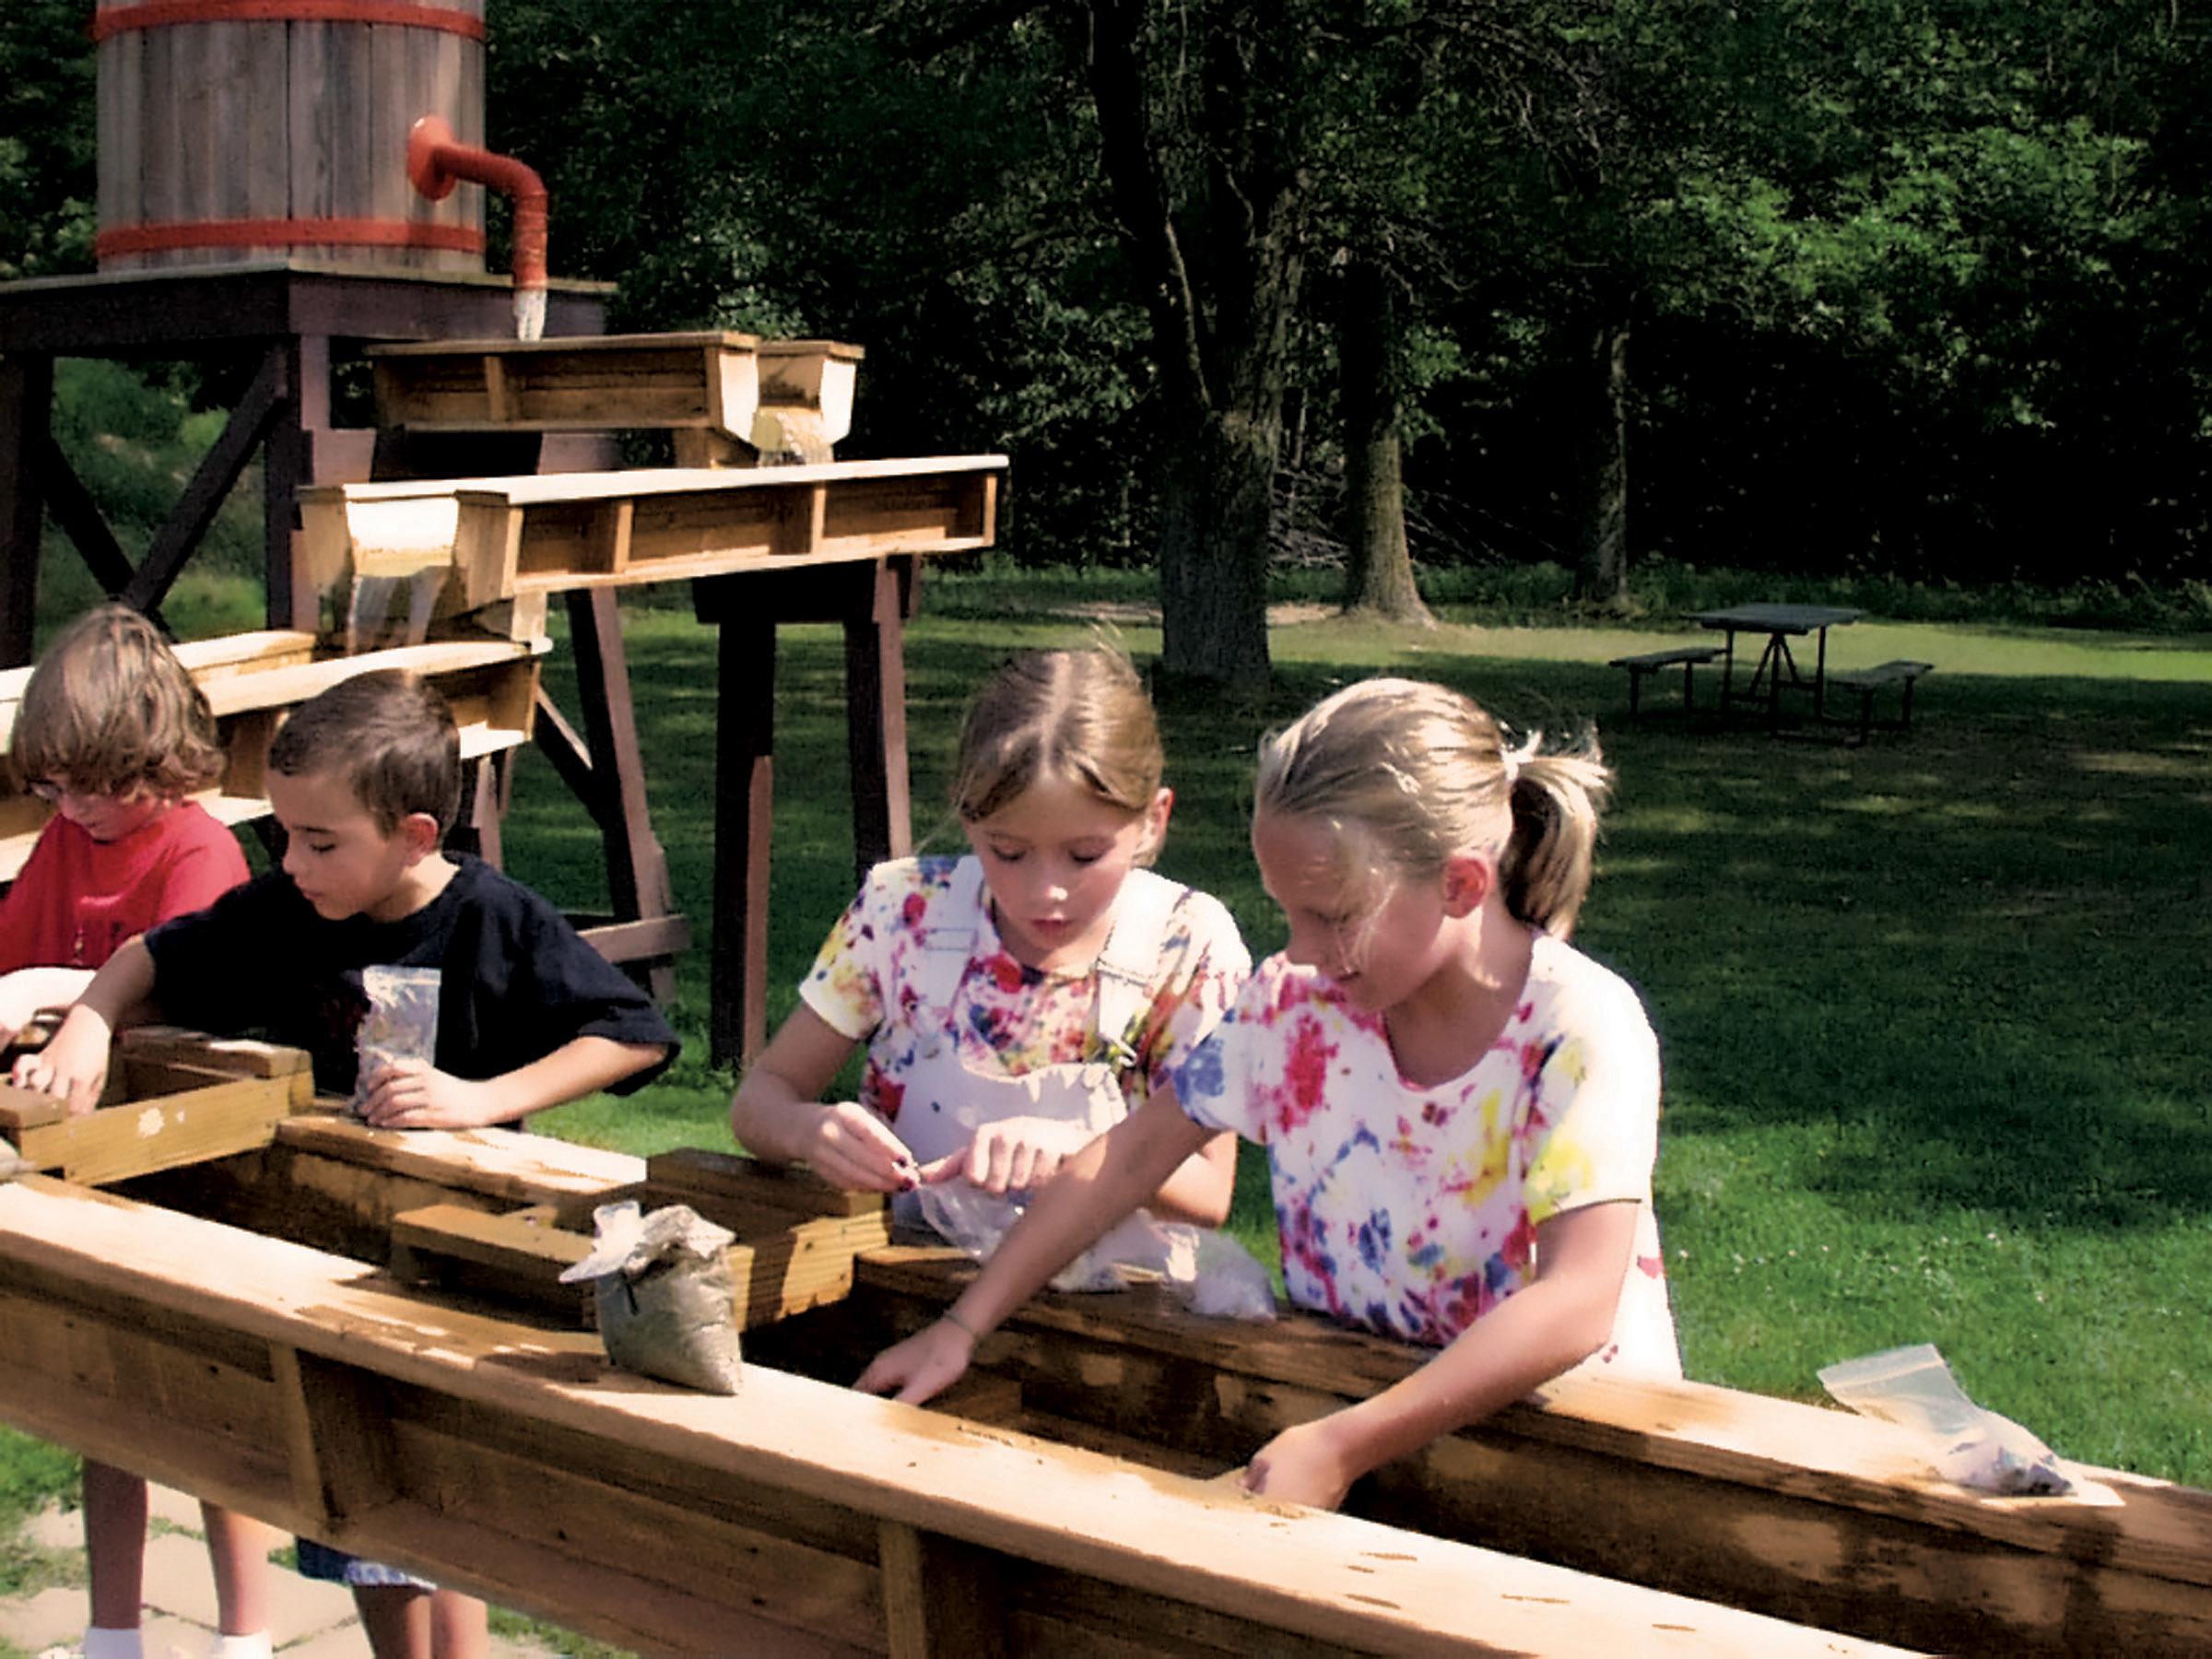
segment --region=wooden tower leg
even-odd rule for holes
[[[610,900],[617,924],[668,916],[674,910],[665,852],[652,830],[631,693],[615,594],[594,588],[566,594],[586,744],[597,786],[592,806],[602,831],[607,865]],[[655,1000],[665,1004],[674,994],[674,968],[664,957],[646,971],[649,987]]]
[[[864,608],[844,620],[848,722],[848,749],[853,814],[856,885],[875,864],[909,853],[912,845],[906,722],[903,623],[909,610],[914,579],[914,559],[903,556],[877,561]]]
[[[772,608],[747,619],[727,614],[719,620],[717,794],[710,1006],[711,1058],[715,1065],[748,1063],[765,1044],[768,927],[773,798],[773,728],[776,630]]]
[[[0,666],[24,665],[32,660],[42,510],[37,459],[49,440],[53,368],[52,358],[18,355],[0,359]]]

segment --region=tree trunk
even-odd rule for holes
[[[1342,529],[1347,555],[1342,608],[1376,613],[1394,621],[1434,625],[1415,582],[1405,524],[1401,444],[1397,312],[1389,276],[1375,263],[1355,255],[1345,271],[1338,344],[1346,464]]]
[[[1162,616],[1162,669],[1168,674],[1246,688],[1265,688],[1271,674],[1265,612],[1274,477],[1280,442],[1280,426],[1262,430],[1236,414],[1218,416],[1202,413],[1185,441],[1176,444],[1163,480],[1159,554]]]
[[[1289,320],[1302,270],[1302,171],[1289,157],[1293,142],[1253,101],[1285,73],[1276,57],[1288,44],[1265,5],[1236,0],[1199,13],[1201,41],[1190,126],[1155,127],[1145,51],[1145,0],[1091,0],[1090,76],[1104,168],[1150,311],[1161,423],[1167,436],[1159,550],[1165,673],[1247,688],[1265,688],[1270,674],[1265,608],[1276,473],[1280,456]],[[1194,147],[1206,159],[1194,174],[1177,170],[1188,199],[1177,199],[1162,152]],[[1189,73],[1181,58],[1170,74]]]
[[[1625,606],[1628,597],[1628,441],[1627,417],[1629,324],[1624,321],[1606,318],[1591,325],[1583,376],[1586,454],[1581,483],[1583,490],[1575,593],[1583,600],[1618,608]]]

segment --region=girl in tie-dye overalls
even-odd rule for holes
[[[980,691],[963,725],[952,803],[972,849],[967,857],[906,858],[877,866],[823,947],[792,1015],[747,1074],[732,1102],[733,1132],[752,1154],[775,1161],[804,1161],[833,1183],[896,1194],[901,1221],[945,1215],[955,1194],[968,1218],[997,1211],[999,1230],[1090,1139],[1124,1118],[1220,1021],[1249,971],[1249,955],[1219,901],[1144,869],[1162,842],[1171,806],[1153,710],[1126,656],[1098,649],[1026,653],[1005,665]],[[1216,1225],[1227,1213],[1233,1177],[1235,1137],[1219,1133],[1200,1139],[1139,1196],[1153,1218]],[[1105,1256],[1151,1265],[1159,1240],[1150,1218],[1137,1218],[1105,1246]],[[854,1047],[867,1049],[857,1100],[820,1100]]]

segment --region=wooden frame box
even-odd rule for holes
[[[222,1041],[171,1028],[147,1027],[124,1032],[118,1041],[101,1105],[88,1114],[71,1116],[62,1100],[0,1082],[0,1133],[25,1165],[88,1185],[103,1184],[265,1146],[274,1138],[276,1124],[311,1106],[313,1095],[310,1058],[304,1051],[257,1042]]]

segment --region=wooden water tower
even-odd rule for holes
[[[97,0],[100,275],[0,284],[0,667],[30,660],[41,515],[50,511],[109,593],[155,612],[250,460],[263,457],[268,620],[274,627],[312,626],[309,598],[293,580],[297,489],[371,477],[376,434],[331,422],[331,360],[362,342],[512,335],[515,326],[510,278],[484,271],[483,191],[470,186],[432,200],[408,181],[408,133],[423,116],[437,117],[461,145],[482,143],[484,0]],[[228,425],[141,559],[128,559],[50,435],[53,360],[69,356],[184,358],[253,371]],[[544,327],[550,335],[601,333],[606,284],[553,285]],[[539,459],[508,453],[500,470],[532,470]]]

